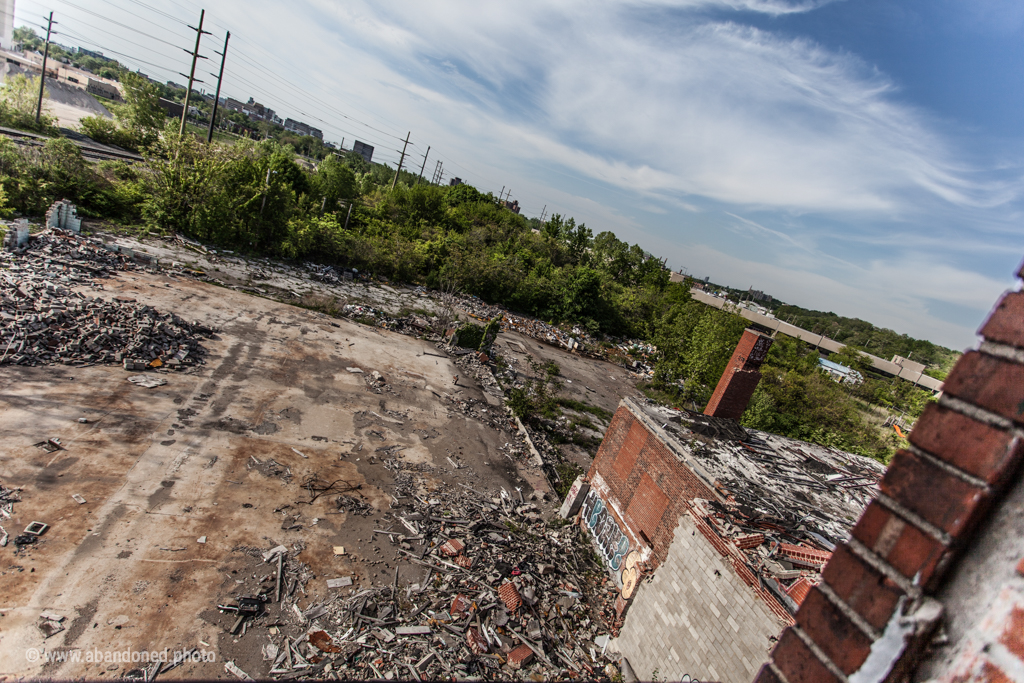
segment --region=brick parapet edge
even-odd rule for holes
[[[1024,291],[1006,292],[979,331],[983,341],[978,350],[966,352],[948,376],[940,402],[928,405],[909,437],[910,447],[897,453],[880,484],[881,495],[864,510],[848,542],[839,546],[823,570],[822,584],[808,595],[795,615],[796,624],[786,629],[753,683],[815,683],[821,681],[847,682],[855,672],[874,671],[871,681],[906,681],[941,617],[941,605],[933,598],[977,527],[986,519],[1009,484],[1019,478],[1024,454]],[[894,623],[907,625],[899,648],[874,647]],[[1024,278],[1024,263],[1017,275]]]

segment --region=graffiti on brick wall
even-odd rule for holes
[[[630,599],[635,591],[640,577],[640,556],[638,552],[634,550],[626,556],[621,574],[622,587],[621,591],[621,595],[624,600]]]
[[[593,535],[597,545],[605,561],[613,571],[619,571],[627,554],[631,551],[628,537],[623,533],[610,511],[595,491],[591,490],[584,502],[582,508],[581,519]]]

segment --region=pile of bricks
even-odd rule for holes
[[[182,368],[202,363],[205,352],[199,340],[212,334],[212,330],[197,323],[189,323],[172,314],[165,314],[129,299],[117,298],[110,300],[88,295],[72,288],[96,287],[94,280],[115,271],[135,268],[131,261],[81,238],[54,231],[35,236],[22,254],[3,254],[0,263],[7,268],[0,275],[0,364],[38,365],[61,364],[123,363],[125,369],[133,371],[164,365],[171,368]]]
[[[279,616],[260,615],[250,620],[249,633],[273,643],[265,672],[247,672],[252,675],[315,678],[419,680],[535,680],[606,679],[605,668],[613,659],[602,652],[610,631],[598,610],[614,592],[577,526],[547,527],[528,498],[503,491],[492,497],[468,489],[436,490],[423,499],[422,463],[415,465],[390,457],[381,464],[394,475],[396,503],[378,524],[377,543],[390,543],[403,562],[428,570],[423,581],[401,588],[387,578],[384,585],[352,590],[348,597],[316,594],[316,583],[306,584],[300,620],[296,609],[281,607]],[[272,582],[264,582],[259,591],[273,592]]]

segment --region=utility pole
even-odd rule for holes
[[[544,218],[546,214],[546,205],[544,205],[544,207],[542,211],[542,214],[540,218],[540,222],[543,227],[544,219]]]
[[[40,123],[42,103],[44,93],[45,75],[45,71],[48,57],[48,53],[52,29],[53,23],[53,13],[52,10],[49,14],[46,40],[43,59],[37,108],[36,119],[37,126]]]
[[[396,186],[399,175],[404,161],[404,157],[406,153],[406,150],[411,132],[410,130],[407,134],[401,153],[400,161],[395,175],[391,189],[394,190]]]
[[[421,166],[421,170],[415,184],[417,184],[422,178],[425,167],[426,160],[430,150],[430,146],[429,145],[423,157],[423,162]]]
[[[439,174],[439,170],[441,167],[442,163],[439,159],[435,165],[435,169],[432,176],[431,184],[437,185],[439,181]]]
[[[501,202],[504,195],[505,186],[503,186],[499,194],[499,203]]]
[[[212,142],[214,128],[219,102],[219,96],[228,46],[230,35],[229,30],[226,34],[223,52],[221,53],[222,59],[219,71],[215,98],[208,133],[207,142],[208,144]]]
[[[192,56],[192,61],[182,115],[179,133],[179,137],[182,137],[184,133],[190,100],[191,93],[194,82],[202,82],[201,80],[197,81],[194,77],[197,58],[207,58],[198,54],[202,33],[210,34],[211,33],[202,29],[205,14],[205,10],[201,10],[201,14],[198,28],[188,26],[197,32],[197,36],[194,50],[190,53]],[[183,48],[184,51],[189,52]]]
[[[224,51],[220,53],[220,72],[217,76],[217,94],[213,96],[213,115],[210,116],[210,129],[206,135],[206,144],[213,142],[213,125],[217,120],[217,106],[220,102],[220,82],[224,77],[224,61],[227,57],[227,43],[231,38],[231,33],[229,30],[224,36]]]

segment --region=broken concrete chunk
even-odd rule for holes
[[[356,374],[363,374],[363,370],[357,367],[347,367],[346,370],[351,373]]]
[[[387,629],[382,627],[374,630],[373,635],[379,639],[384,641],[385,643],[389,643],[396,639],[396,635]]]
[[[286,547],[282,545],[279,545],[264,553],[263,554],[263,558],[264,562],[268,562],[279,554],[283,554],[288,552]]]
[[[168,384],[165,379],[144,375],[137,375],[127,378],[127,380],[139,386],[147,388],[153,388]]]
[[[575,516],[590,490],[590,484],[583,481],[583,475],[579,475],[570,488],[562,505],[559,511],[559,515],[565,519],[571,518]]]
[[[207,540],[207,536],[202,536],[197,539],[197,543],[202,544],[206,544]]]
[[[25,528],[24,533],[36,536],[40,536],[46,532],[49,528],[49,525],[37,521],[33,521]]]
[[[333,546],[333,552],[335,556],[342,556],[346,554],[345,546]]]
[[[225,670],[241,680],[255,680],[242,670],[232,661],[227,661],[224,666]]]
[[[72,494],[72,498],[79,504],[84,504],[87,502],[85,498],[78,494]]]
[[[430,626],[401,626],[396,629],[396,634],[400,636],[407,635],[427,635],[432,633]]]
[[[55,621],[47,619],[41,619],[37,625],[39,629],[43,634],[44,638],[48,638],[60,632],[65,630],[64,626]]]
[[[41,618],[51,621],[58,622],[58,623],[62,622],[65,618],[64,616],[56,613],[50,612],[44,612],[40,614]]]
[[[327,614],[327,609],[322,605],[314,605],[302,613],[304,618],[311,621]]]

